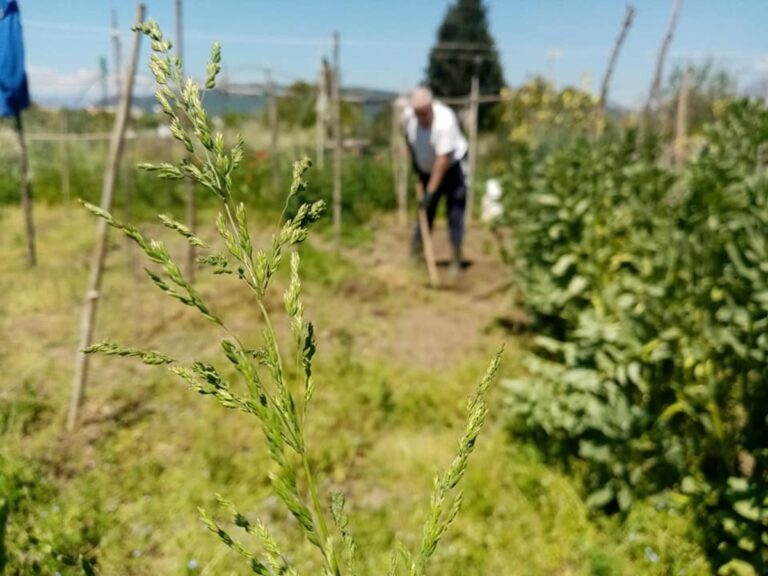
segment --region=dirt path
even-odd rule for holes
[[[373,241],[363,248],[345,251],[345,256],[359,267],[362,273],[343,282],[338,297],[347,304],[345,313],[331,319],[335,325],[342,318],[357,351],[405,364],[434,369],[448,369],[473,352],[484,351],[499,338],[487,335],[487,328],[499,317],[508,314],[510,302],[503,291],[487,292],[503,283],[507,272],[500,263],[490,234],[479,225],[474,225],[467,236],[465,251],[465,266],[462,276],[453,284],[449,282],[447,265],[449,260],[450,248],[444,223],[438,223],[434,234],[436,255],[444,287],[434,290],[427,285],[426,269],[409,261],[409,247],[411,228],[405,229],[393,219],[386,219],[377,226]]]
[[[475,297],[502,282],[507,272],[501,264],[489,233],[477,225],[468,234],[465,256],[468,264],[457,285],[435,290],[428,288],[426,268],[409,262],[410,225],[406,230],[392,216],[378,220],[371,238],[357,248],[346,246],[341,257],[349,263],[337,269],[335,260],[322,253],[318,259],[321,268],[305,272],[305,304],[308,318],[315,323],[322,355],[341,354],[411,368],[448,372],[467,359],[484,358],[506,337],[498,331],[487,333],[496,319],[508,316],[511,302],[502,290],[482,299]],[[43,383],[63,399],[67,396],[72,355],[75,348],[81,300],[92,239],[92,219],[81,210],[41,207],[38,215],[42,264],[33,272],[19,266],[16,243],[1,244],[5,258],[0,281],[7,297],[0,299],[0,341],[6,343],[6,354],[0,353],[0,364],[7,362],[15,366],[7,386],[20,386],[22,382]],[[165,298],[141,274],[132,274],[125,242],[115,234],[112,241],[101,304],[96,340],[112,340],[143,347],[160,349],[178,358],[189,358],[190,351],[212,357],[220,353],[218,343],[207,323],[191,310]],[[200,290],[237,333],[257,335],[260,324],[258,310],[250,304],[253,296],[235,279],[201,277]],[[109,383],[129,371],[149,375],[144,366],[97,361],[93,376],[92,394],[111,395]],[[450,251],[444,222],[439,222],[434,236],[438,260],[447,263]],[[279,319],[282,314],[282,286],[271,292],[271,306]],[[319,232],[310,240],[319,253],[331,249]],[[257,245],[268,244],[267,230]],[[447,280],[447,266],[440,266],[441,275]],[[181,250],[183,244],[171,242],[171,248]],[[288,338],[288,326],[280,322],[280,327]],[[206,236],[214,237],[213,231],[205,229]],[[146,222],[141,229],[152,229]]]

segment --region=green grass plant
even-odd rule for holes
[[[213,252],[199,258],[198,264],[209,267],[214,274],[235,274],[252,292],[264,326],[261,346],[247,345],[203,299],[199,292],[188,282],[162,242],[146,239],[135,227],[119,222],[110,214],[87,202],[84,206],[132,239],[160,270],[145,269],[152,282],[166,294],[195,309],[229,336],[219,342],[224,354],[245,384],[241,389],[211,363],[198,361],[186,365],[159,351],[137,349],[111,343],[92,345],[86,352],[139,358],[147,365],[166,365],[200,394],[213,396],[221,405],[258,418],[275,470],[270,476],[273,489],[322,558],[323,573],[329,576],[358,574],[358,553],[341,491],[331,495],[331,524],[313,473],[304,432],[308,408],[315,389],[312,365],[317,346],[312,322],[306,322],[301,298],[300,257],[292,248],[307,239],[308,227],[320,217],[324,202],[302,203],[294,215],[280,222],[268,249],[255,249],[250,235],[245,206],[232,197],[232,174],[244,158],[242,139],[227,152],[222,134],[214,133],[202,105],[199,86],[182,77],[180,60],[170,54],[171,46],[155,23],[149,22],[140,28],[153,42],[150,66],[157,82],[156,98],[170,121],[172,135],[194,156],[178,164],[166,163],[143,166],[164,179],[175,180],[188,177],[211,192],[222,202],[216,226],[227,253]],[[420,546],[413,552],[398,544],[393,551],[390,575],[403,570],[412,576],[424,575],[437,546],[461,507],[463,494],[459,487],[487,415],[487,391],[497,372],[501,356],[497,354],[467,406],[468,421],[454,460],[443,474],[437,475]],[[261,543],[258,553],[246,547],[209,513],[200,510],[205,524],[220,540],[243,557],[256,575],[297,574],[288,556],[260,520],[251,521],[224,498],[218,498],[236,526]],[[266,301],[271,280],[290,253],[290,284],[284,295],[285,311],[292,330],[294,352],[283,355]],[[206,249],[206,244],[185,226],[162,214],[161,223],[198,247]],[[295,163],[293,181],[283,216],[291,199],[306,188],[304,177],[309,161]],[[212,89],[221,66],[220,46],[214,44],[205,88]],[[288,364],[293,363],[294,379],[289,379]]]
[[[271,479],[282,472],[257,437],[263,422],[249,410],[222,410],[219,402],[194,402],[177,376],[153,364],[93,358],[89,396],[78,435],[61,435],[78,315],[92,238],[91,215],[81,208],[53,203],[39,208],[41,252],[47,255],[36,272],[26,270],[18,258],[23,226],[16,206],[0,206],[0,464],[0,498],[4,521],[0,536],[5,573],[16,575],[225,575],[249,573],[254,557],[269,571],[262,526],[267,527],[287,562],[298,574],[322,574],[326,558],[274,492]],[[311,361],[314,392],[301,429],[312,475],[340,569],[346,574],[351,534],[357,544],[357,573],[388,574],[392,549],[408,551],[399,573],[408,574],[447,517],[435,522],[432,475],[457,457],[456,438],[466,437],[467,383],[483,370],[501,334],[468,334],[466,351],[449,363],[424,365],[405,354],[381,345],[382,322],[397,323],[409,314],[455,304],[450,293],[435,293],[381,279],[376,268],[331,251],[315,235],[283,252],[283,261],[272,276],[262,299],[282,351],[284,381],[299,415],[303,414],[305,373],[283,297],[292,288],[291,251],[300,252],[300,302],[315,320],[322,352]],[[580,495],[577,468],[568,472],[548,464],[536,447],[511,433],[501,412],[493,409],[459,488],[464,490],[463,508],[428,560],[427,572],[444,576],[617,576],[626,574],[702,576],[711,573],[705,557],[688,535],[692,515],[673,500],[636,500],[624,523],[589,509]],[[169,217],[164,222],[143,220],[141,237],[157,260],[150,268],[187,307],[157,297],[155,283],[137,280],[131,247],[122,237],[111,241],[98,333],[165,353],[146,356],[150,362],[179,359],[175,367],[190,370],[203,390],[222,394],[208,379],[212,365],[232,396],[251,407],[252,399],[246,381],[222,352],[221,339],[257,351],[252,363],[274,399],[280,398],[265,357],[264,318],[242,262],[229,252],[214,224],[220,197],[209,193],[197,236],[208,248],[205,262],[196,279],[194,297],[165,273],[166,258],[183,254],[184,231]],[[248,200],[259,196],[233,173],[235,192],[249,209],[248,227],[256,264],[259,245],[271,259],[275,209],[253,211]],[[282,439],[300,494],[316,523],[301,456]],[[518,359],[523,340],[506,334],[505,375],[523,374]],[[201,523],[198,508],[247,553],[247,561]],[[286,215],[291,223],[302,203],[313,200],[308,188],[294,195]],[[199,313],[197,299],[233,333]],[[487,403],[500,406],[503,391],[491,386]],[[160,193],[173,183],[142,174]],[[230,501],[248,522],[247,531],[239,528]],[[457,476],[444,472],[437,480],[445,485]],[[138,354],[140,349],[107,348],[116,352]],[[334,493],[346,494],[343,519],[339,498]],[[174,204],[154,208],[173,214]],[[142,220],[151,209],[134,211]],[[357,290],[372,283],[374,293]],[[405,346],[414,336],[402,333]]]
[[[51,256],[34,275],[24,268],[13,241],[0,244],[0,334],[5,345],[0,349],[0,413],[8,415],[8,426],[0,429],[0,452],[8,466],[0,470],[0,478],[26,468],[47,488],[47,495],[35,490],[22,493],[24,513],[10,512],[5,541],[11,574],[82,574],[80,567],[64,564],[64,558],[86,557],[98,574],[162,575],[237,574],[248,572],[239,557],[200,525],[198,506],[220,516],[215,494],[225,495],[249,517],[263,519],[303,575],[322,572],[313,549],[272,491],[267,473],[273,469],[252,416],[209,402],[199,402],[165,370],[128,359],[93,358],[89,394],[79,435],[61,438],[82,288],[93,230],[89,212],[75,207],[42,206],[39,215],[44,231],[39,245]],[[322,347],[312,366],[317,385],[305,431],[322,494],[343,490],[365,572],[386,575],[395,539],[416,550],[427,510],[433,472],[451,460],[463,429],[468,382],[481,372],[501,333],[477,334],[459,359],[433,367],[370,341],[383,319],[372,314],[365,294],[349,293],[345,287],[369,280],[376,272],[349,257],[335,255],[315,234],[301,245],[302,299],[317,326]],[[546,464],[535,448],[508,434],[502,410],[493,410],[465,478],[463,509],[432,558],[431,572],[449,576],[548,576],[554,574],[593,575],[593,567],[618,575],[709,574],[705,558],[689,534],[691,514],[663,503],[635,501],[628,523],[586,509],[576,475]],[[160,350],[175,358],[195,357],[216,364],[220,346],[210,338],[210,322],[186,306],[169,306],[153,284],[135,276],[126,242],[117,237],[111,244],[98,336]],[[199,274],[195,287],[238,332],[255,341],[261,330],[257,307],[251,306],[246,286],[233,275]],[[376,305],[387,310],[384,321],[397,324],[415,309],[433,305],[421,291],[404,298],[400,288],[383,293]],[[521,375],[522,338],[506,335],[505,376]],[[283,269],[274,278],[267,310],[280,315],[291,272]],[[175,232],[158,224],[142,225],[154,237],[166,241],[172,254],[184,254]],[[24,229],[19,210],[3,208],[0,212],[7,231]],[[254,217],[251,233],[259,244],[268,240],[274,225]],[[202,218],[198,236],[211,245],[217,235],[208,216]],[[22,534],[35,533],[39,562],[34,568]],[[282,343],[291,341],[289,323],[275,322]],[[492,407],[503,402],[503,390],[492,386],[489,397]],[[237,374],[224,360],[220,370],[232,379]],[[645,558],[646,547],[660,557],[655,563]]]

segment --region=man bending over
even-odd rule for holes
[[[425,190],[423,204],[431,231],[440,197],[446,198],[452,253],[450,273],[457,276],[461,269],[463,230],[466,201],[466,188],[461,161],[466,157],[468,150],[467,140],[462,133],[456,115],[449,107],[434,99],[431,91],[425,87],[418,87],[411,93],[410,104],[404,111],[403,123],[405,135],[414,165]],[[422,253],[421,235],[417,224],[412,244],[412,255],[416,257]]]

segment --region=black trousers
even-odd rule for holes
[[[429,226],[431,231],[437,210],[441,198],[446,197],[447,211],[451,243],[455,249],[460,248],[463,240],[464,224],[467,191],[463,172],[460,162],[456,162],[448,168],[438,189],[426,207],[426,213]],[[425,190],[431,174],[419,172],[418,175]],[[420,230],[417,222],[413,240],[416,245],[421,243]]]

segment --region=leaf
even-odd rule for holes
[[[755,541],[751,538],[743,537],[738,540],[737,545],[740,549],[750,552],[754,552],[756,546]]]
[[[158,365],[175,363],[174,359],[160,352],[153,350],[142,350],[108,342],[103,343],[95,344],[83,350],[84,354],[101,353],[107,355],[111,355],[127,357],[139,357],[145,364],[152,365]]]
[[[165,215],[161,214],[158,217],[164,226],[169,229],[173,230],[177,232],[189,241],[190,244],[200,247],[206,247],[205,243],[199,238],[186,226]]]
[[[749,482],[747,478],[741,477],[732,477],[727,478],[727,484],[729,489],[735,492],[746,492],[749,488]]]
[[[604,445],[599,445],[594,442],[585,440],[579,443],[579,454],[582,458],[596,462],[607,463],[611,461],[613,456],[609,447]]]
[[[601,488],[590,493],[584,503],[590,508],[602,508],[606,506],[614,500],[615,494],[614,490],[611,484],[606,484]]]
[[[733,559],[720,567],[717,572],[718,576],[758,576],[758,573],[752,564],[740,559]]]
[[[532,195],[532,200],[537,203],[543,206],[555,207],[560,206],[561,203],[560,198],[553,194],[542,193]]]
[[[682,479],[681,485],[681,492],[687,495],[691,495],[700,494],[702,491],[702,489],[698,482],[691,476],[687,476]]]
[[[633,501],[633,497],[632,493],[627,486],[622,486],[619,491],[617,495],[617,500],[619,507],[620,511],[627,511],[631,506]]]
[[[312,376],[312,361],[317,350],[314,335],[314,325],[309,321],[306,325],[307,332],[302,353],[302,364],[304,369],[305,379],[305,390],[304,399],[305,407],[310,401],[314,392],[314,382]]]
[[[658,418],[658,422],[663,423],[667,423],[676,415],[681,413],[690,414],[695,414],[695,411],[691,405],[684,400],[678,400],[678,401],[670,405],[665,409],[663,411]]]
[[[733,506],[734,511],[745,519],[757,522],[760,518],[760,510],[752,500],[741,500],[734,503]]]
[[[560,257],[551,269],[552,274],[556,277],[560,277],[564,275],[577,261],[576,255],[570,254],[565,254]]]
[[[567,288],[567,292],[570,297],[580,296],[586,289],[589,285],[589,281],[583,276],[577,275],[572,278]]]
[[[739,249],[734,242],[727,242],[725,245],[725,249],[735,270],[743,277],[753,282],[757,282],[759,278],[757,271],[751,268],[745,263],[739,250]]]

